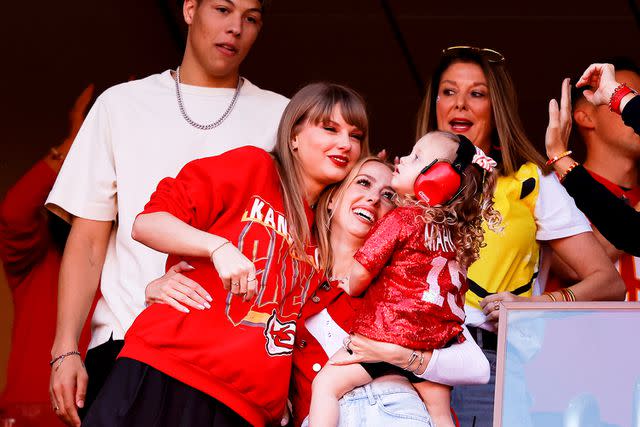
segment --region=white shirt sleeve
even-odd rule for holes
[[[574,201],[561,184],[555,174],[543,175],[541,170],[538,168],[540,186],[534,212],[537,228],[536,239],[540,241],[545,241],[557,239],[592,231],[589,222],[582,212],[576,206]]]
[[[488,361],[481,349],[470,334],[467,328],[464,326],[463,334],[466,338],[465,342],[458,344],[454,344],[449,347],[434,350],[431,358],[424,373],[418,377],[434,382],[451,386],[467,384],[485,384],[489,381],[490,375],[490,366]]]
[[[329,314],[326,308],[320,312],[308,318],[305,322],[305,326],[310,333],[319,343],[329,358],[331,358],[342,346],[344,340],[349,334],[338,325]]]
[[[46,208],[69,222],[71,215],[88,219],[104,221],[115,220],[117,212],[116,185],[116,175],[113,148],[111,142],[111,131],[108,113],[103,95],[98,98],[88,114],[77,135],[45,204]]]

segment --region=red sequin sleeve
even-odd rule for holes
[[[402,240],[401,236],[404,225],[403,219],[399,213],[399,209],[395,209],[387,214],[376,223],[371,230],[363,246],[355,254],[354,259],[360,263],[364,268],[375,276],[387,263]]]

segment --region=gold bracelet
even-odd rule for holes
[[[225,242],[224,242],[210,252],[209,258],[211,259],[215,253],[217,251],[224,246],[231,243],[229,240],[225,239]]]
[[[552,292],[544,292],[543,295],[545,295],[549,297],[553,302],[557,302],[557,300],[555,296],[554,296]]]
[[[563,174],[559,175],[558,175],[560,182],[564,182],[563,181],[570,172],[580,164],[577,162],[573,162],[564,172]]]
[[[548,166],[550,166],[557,162],[559,160],[573,153],[572,152],[571,150],[567,150],[562,153],[551,158],[547,161],[545,165]]]
[[[572,295],[566,288],[562,288],[561,291],[563,298],[564,301],[567,302],[572,302]]]
[[[566,288],[567,293],[569,294],[572,302],[574,302],[576,301],[576,297],[574,293],[571,288]]]

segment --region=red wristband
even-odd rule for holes
[[[620,106],[621,100],[628,94],[634,92],[635,94],[635,91],[627,86],[626,83],[622,83],[615,89],[610,99],[609,104],[610,111],[614,112],[621,115]]]

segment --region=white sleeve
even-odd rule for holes
[[[449,347],[434,350],[431,358],[424,373],[418,377],[434,382],[451,386],[467,384],[485,384],[489,381],[490,375],[490,366],[486,357],[465,326],[463,332],[466,339],[462,344],[454,344]]]
[[[551,173],[545,177],[538,168],[540,186],[534,212],[537,228],[536,239],[540,241],[545,241],[557,239],[592,231],[591,227],[587,219],[584,215],[577,207],[574,201],[561,184],[555,174]]]
[[[47,208],[57,215],[68,221],[73,216],[96,220],[107,221],[115,220],[117,212],[115,165],[111,139],[111,129],[109,121],[109,115],[102,95],[98,98],[86,117],[63,164],[62,168],[50,193],[45,204]]]

